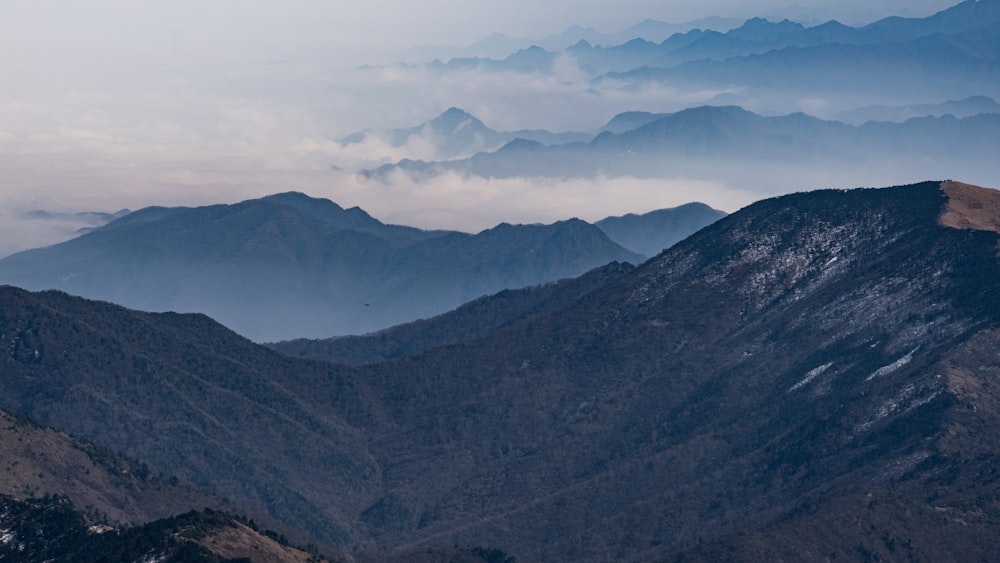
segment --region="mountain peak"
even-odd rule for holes
[[[1000,233],[1000,191],[947,180],[940,185],[948,199],[944,211],[939,219],[942,225],[953,228],[990,231]]]

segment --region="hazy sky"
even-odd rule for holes
[[[413,126],[452,106],[464,107],[495,128],[589,129],[626,110],[669,111],[710,100],[717,92],[677,93],[661,87],[624,93],[594,93],[571,65],[548,77],[431,76],[426,72],[389,66],[358,72],[358,65],[389,62],[410,47],[422,45],[466,45],[497,31],[513,37],[542,38],[576,24],[611,33],[648,18],[679,22],[712,15],[742,18],[758,15],[864,23],[887,15],[926,16],[956,2],[935,0],[876,0],[800,1],[794,5],[757,0],[654,1],[648,0],[505,1],[427,0],[418,3],[380,0],[174,0],[4,0],[0,6],[0,193],[0,253],[66,236],[65,225],[56,235],[33,223],[27,231],[14,218],[25,209],[68,211],[234,201],[294,189],[363,208],[386,220],[407,221],[421,226],[478,229],[503,221],[552,221],[571,212],[588,219],[679,204],[696,197],[730,211],[782,186],[761,187],[677,177],[660,182],[605,179],[588,184],[549,182],[466,182],[461,178],[445,178],[433,186],[402,184],[376,186],[356,182],[352,166],[399,157],[386,147],[365,146],[366,153],[345,151],[332,141],[359,129]],[[332,174],[331,164],[346,171]]]

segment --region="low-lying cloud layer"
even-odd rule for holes
[[[381,219],[424,227],[474,231],[503,222],[547,222],[576,216],[587,219],[673,206],[696,200],[730,212],[756,199],[792,190],[900,183],[928,178],[955,177],[974,182],[985,180],[962,170],[943,170],[885,163],[882,169],[830,171],[768,167],[764,162],[755,171],[721,162],[708,173],[682,170],[654,179],[634,177],[481,179],[450,173],[418,182],[404,175],[365,181],[356,172],[406,158],[432,160],[441,158],[434,138],[418,135],[399,147],[377,133],[356,144],[343,146],[336,140],[360,130],[413,127],[454,106],[463,108],[497,130],[594,131],[621,111],[669,112],[703,104],[738,103],[757,113],[786,113],[804,109],[821,116],[852,108],[842,100],[792,98],[735,88],[687,90],[666,83],[630,87],[608,80],[593,82],[569,56],[557,58],[553,74],[488,73],[475,70],[439,73],[418,65],[356,66],[385,58],[374,40],[391,40],[387,29],[363,35],[363,25],[384,24],[368,4],[305,2],[277,9],[226,2],[209,5],[186,1],[169,10],[107,0],[84,8],[72,2],[57,3],[62,10],[40,9],[36,3],[14,2],[1,26],[0,72],[14,78],[0,88],[0,255],[72,237],[76,226],[53,220],[24,219],[22,212],[37,209],[68,213],[163,205],[197,205],[233,202],[292,189],[362,207]],[[649,17],[672,19],[650,3],[616,6],[624,26]],[[521,36],[538,30],[516,29],[500,13],[487,22],[493,30]],[[596,4],[555,10],[581,24],[599,8]],[[427,26],[419,34],[399,38],[399,50],[438,32]],[[879,6],[882,12],[919,9],[914,5]],[[487,8],[462,4],[462,18]],[[766,14],[767,3],[740,8]],[[435,16],[429,24],[444,25],[449,18]],[[721,16],[733,5],[710,7]],[[416,26],[422,19],[416,13],[406,17]],[[944,7],[927,3],[921,13]],[[685,17],[709,15],[691,10]]]

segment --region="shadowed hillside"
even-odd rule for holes
[[[400,554],[453,545],[492,546],[526,560],[712,559],[728,554],[752,560],[819,555],[959,559],[997,552],[996,438],[1000,433],[1000,239],[996,228],[995,191],[956,183],[930,182],[893,188],[801,193],[759,202],[718,221],[637,268],[474,340],[433,349],[401,359],[353,368],[285,358],[237,337],[201,316],[146,315],[58,294],[2,290],[3,405],[101,440],[126,444],[154,469],[184,470],[202,482],[351,549]]]

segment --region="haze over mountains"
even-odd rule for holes
[[[344,209],[333,203],[292,192],[236,204],[191,208],[146,208],[65,243],[15,254],[0,261],[0,281],[31,289],[56,289],[150,311],[203,312],[253,340],[269,341],[363,333],[442,313],[478,297],[509,288],[529,286],[575,276],[612,261],[636,263],[724,215],[703,205],[615,219],[610,239],[601,228],[576,219],[545,225],[500,225],[474,235],[451,231],[429,231],[382,223],[358,208]],[[644,252],[629,251],[611,238]]]
[[[176,473],[340,545],[395,550],[440,545],[492,545],[526,560],[709,558],[722,552],[759,561],[791,549],[785,535],[794,533],[795,552],[848,559],[859,553],[957,559],[980,558],[997,550],[995,435],[1000,428],[997,366],[1000,199],[996,191],[954,183],[928,183],[880,190],[814,191],[760,202],[713,224],[632,271],[623,271],[585,293],[561,300],[492,332],[395,361],[354,368],[286,358],[239,337],[202,316],[144,314],[57,293],[3,289],[3,387],[0,404],[103,441],[120,444],[155,470]]]
[[[418,179],[431,179],[446,172],[491,178],[511,178],[525,175],[547,177],[592,177],[597,175],[651,177],[662,177],[678,170],[710,175],[721,159],[731,169],[763,163],[771,167],[800,167],[818,174],[851,166],[868,167],[888,162],[908,162],[927,170],[955,167],[986,175],[992,167],[990,156],[996,148],[995,141],[1000,135],[1000,113],[983,113],[961,119],[951,116],[913,118],[903,122],[868,122],[858,126],[822,120],[800,113],[777,117],[764,117],[735,106],[704,106],[667,114],[631,112],[613,117],[591,141],[549,145],[519,137],[493,152],[482,152],[468,158],[438,162],[407,160],[383,166],[368,175],[386,178],[399,169]]]
[[[366,139],[368,148],[385,147],[382,158],[363,168],[362,178],[386,186],[458,184],[484,190],[525,178],[544,178],[551,182],[590,181],[606,186],[609,179],[661,179],[679,183],[693,178],[763,196],[802,188],[867,185],[894,180],[902,173],[913,179],[961,174],[989,186],[998,173],[992,157],[1000,131],[998,113],[1000,49],[1000,4],[994,0],[966,1],[924,18],[891,17],[855,27],[831,21],[819,25],[752,18],[727,30],[689,29],[654,41],[636,34],[627,40],[599,43],[580,39],[559,47],[523,46],[497,58],[455,58],[428,64],[429,73],[446,81],[521,82],[538,89],[549,83],[579,85],[590,97],[580,103],[633,98],[632,106],[605,114],[589,110],[590,124],[603,117],[605,124],[573,129],[541,128],[546,115],[536,116],[531,127],[517,131],[483,125],[502,118],[495,105],[476,103],[462,111],[454,108],[422,126],[367,131],[349,137],[345,148]],[[437,124],[448,116],[459,116],[468,129],[452,136]],[[469,139],[464,154],[449,139]],[[711,194],[709,205],[723,196]]]
[[[1000,174],[1000,1],[911,0],[893,18],[882,0],[780,8],[763,1],[731,4],[729,17],[702,19],[706,4],[469,3],[401,4],[389,12],[365,3],[125,5],[52,0],[59,6],[14,3],[0,21],[6,82],[0,90],[0,470],[0,560],[468,562],[561,561],[989,561],[1000,552],[1000,192],[991,188]],[[500,32],[463,50],[402,52],[404,40],[448,41]]]
[[[437,70],[456,70],[474,66],[490,71],[552,72],[555,60],[563,51],[574,59],[579,68],[592,76],[642,80],[676,78],[704,83],[723,80],[743,86],[769,86],[780,76],[780,82],[810,91],[819,85],[795,81],[801,76],[826,77],[822,84],[836,91],[864,92],[866,87],[885,92],[887,88],[909,88],[908,77],[920,78],[923,96],[936,90],[925,82],[934,75],[942,84],[936,88],[964,88],[981,91],[995,90],[997,78],[981,73],[997,60],[996,27],[1000,22],[1000,6],[993,0],[968,0],[925,18],[890,17],[857,28],[833,20],[812,27],[788,20],[773,22],[757,17],[725,32],[691,27],[659,41],[655,33],[646,38],[639,29],[624,41],[595,45],[583,38],[550,50],[535,46],[520,49],[501,60],[474,58],[431,63],[430,67]],[[882,79],[869,86],[840,80],[847,75],[857,78],[878,76],[886,68],[892,68],[892,81]],[[781,69],[781,64],[809,57],[811,65],[793,64]],[[952,84],[953,77],[969,77],[972,83]],[[967,75],[973,67],[981,70]]]

